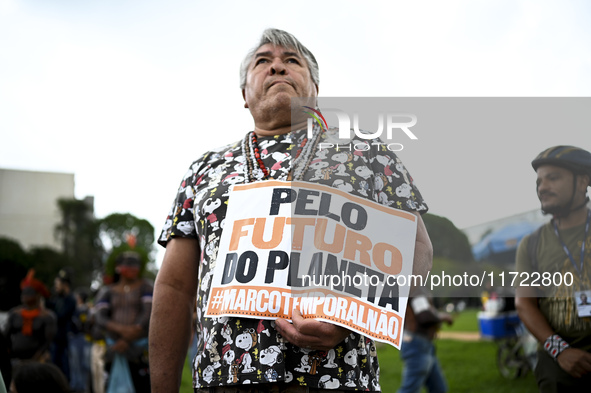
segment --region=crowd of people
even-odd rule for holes
[[[190,338],[194,337],[192,369],[195,392],[249,392],[394,391],[394,387],[380,386],[380,369],[374,340],[337,325],[304,318],[294,309],[291,320],[231,317],[209,318],[205,312],[218,252],[227,215],[232,185],[270,180],[300,180],[343,189],[352,195],[404,210],[415,219],[413,274],[426,275],[431,268],[433,249],[421,216],[428,209],[412,177],[395,153],[383,148],[378,154],[365,151],[331,156],[315,148],[327,136],[316,128],[312,135],[306,132],[307,117],[292,117],[291,99],[305,97],[315,107],[319,89],[318,65],[315,56],[290,33],[269,28],[242,63],[240,87],[245,104],[254,119],[254,130],[247,133],[241,141],[207,152],[192,163],[183,178],[158,241],[167,250],[155,284],[152,309],[152,285],[140,277],[141,258],[132,252],[122,254],[117,261],[118,281],[99,290],[91,307],[83,293],[72,293],[70,281],[66,273],[57,274],[51,298],[48,289],[30,273],[22,282],[22,305],[11,311],[4,334],[9,345],[10,366],[16,369],[13,377],[2,371],[18,392],[37,379],[27,375],[54,375],[56,391],[64,386],[64,375],[71,391],[116,392],[177,392]],[[516,304],[520,318],[540,343],[540,356],[536,373],[540,392],[588,392],[591,375],[591,331],[587,294],[591,288],[591,246],[588,235],[591,219],[587,194],[591,176],[591,153],[572,146],[556,146],[543,152],[531,163],[537,174],[537,192],[544,211],[554,216],[551,222],[522,242],[517,255],[518,271],[574,272],[574,285],[554,287],[543,293],[531,287],[517,289]],[[419,392],[425,385],[431,393],[448,390],[432,341],[441,322],[452,323],[449,315],[435,311],[429,294],[417,292],[410,294],[401,354],[405,364],[401,392]],[[41,364],[55,364],[41,373]]]
[[[88,290],[73,290],[70,276],[66,270],[60,270],[54,282],[52,294],[44,283],[34,277],[34,270],[30,270],[21,283],[21,305],[10,311],[2,333],[2,375],[6,386],[12,386],[11,391],[26,392],[42,391],[47,392],[111,393],[120,391],[121,387],[130,386],[137,392],[145,392],[150,390],[147,349],[148,328],[151,310],[152,284],[140,276],[142,261],[140,255],[134,252],[124,252],[116,260],[116,281],[99,289],[91,301]]]

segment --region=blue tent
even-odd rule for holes
[[[476,261],[488,260],[507,263],[513,263],[515,260],[515,255],[518,245],[522,238],[536,230],[540,225],[529,222],[521,222],[519,223],[509,224],[501,228],[490,233],[472,247],[472,252]]]

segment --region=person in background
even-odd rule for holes
[[[70,276],[66,270],[62,269],[54,280],[54,287],[55,293],[47,303],[47,307],[56,313],[57,319],[57,332],[55,337],[51,346],[51,352],[52,360],[69,380],[70,374],[70,369],[68,347],[68,335],[72,329],[72,320],[76,307],[76,302],[71,292],[71,280]]]
[[[7,393],[6,386],[3,378],[2,373],[0,373],[0,393]]]
[[[10,340],[11,347],[10,354],[13,368],[26,360],[45,362],[50,360],[49,348],[57,329],[56,315],[42,306],[41,297],[49,297],[50,293],[42,282],[34,278],[34,270],[31,269],[21,283],[21,297],[22,305],[10,310],[5,334]]]
[[[0,374],[5,382],[10,383],[12,376],[12,369],[10,359],[10,345],[8,337],[4,333],[4,324],[0,324]]]
[[[452,324],[453,320],[450,314],[437,311],[433,306],[431,297],[423,288],[416,288],[416,294],[408,299],[406,317],[404,323],[404,334],[400,353],[404,363],[402,384],[397,393],[420,393],[425,386],[429,393],[442,393],[447,391],[447,386],[445,378],[436,355],[436,351],[433,341],[442,323]]]
[[[516,265],[521,277],[535,273],[542,277],[562,277],[561,284],[517,287],[515,301],[520,319],[539,342],[538,359],[535,374],[540,392],[589,392],[591,388],[591,319],[577,308],[578,292],[591,290],[591,239],[589,232],[591,221],[591,211],[588,207],[587,189],[591,184],[591,153],[575,146],[555,146],[545,150],[532,161],[532,167],[537,172],[536,189],[543,213],[553,215],[552,220],[522,240],[517,250]],[[570,284],[566,283],[570,276]]]
[[[12,381],[10,392],[13,393],[70,393],[67,379],[58,367],[49,363],[29,362],[21,364],[16,370],[15,375]]]
[[[89,308],[86,303],[88,296],[85,291],[79,290],[73,293],[77,303],[72,322],[72,330],[69,334],[68,341],[69,341],[70,379],[70,383],[71,389],[75,392],[86,392],[88,389],[88,384],[90,377],[90,342],[87,336],[89,312]]]
[[[111,376],[122,371],[113,369],[114,364],[121,365],[124,358],[128,366],[130,377],[133,381],[136,392],[150,392],[150,384],[147,349],[148,342],[147,337],[152,305],[152,298],[153,286],[146,280],[140,278],[141,264],[141,257],[135,252],[129,251],[121,254],[116,261],[116,271],[119,275],[119,281],[104,288],[97,297],[96,306],[96,324],[105,330],[107,339],[106,366]]]
[[[95,303],[89,308],[88,323],[89,335],[91,340],[90,359],[90,363],[91,385],[93,393],[104,393],[107,378],[106,374],[105,359],[106,350],[105,329],[96,323],[97,315],[98,312]],[[107,290],[108,286],[113,283],[112,277],[104,274],[103,279],[103,285],[95,295],[94,298],[96,300],[102,296],[102,291]]]

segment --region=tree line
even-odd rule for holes
[[[99,219],[93,215],[93,206],[85,200],[71,199],[59,199],[57,203],[60,214],[60,222],[55,226],[54,236],[61,246],[61,250],[47,246],[35,246],[25,251],[18,240],[0,236],[0,310],[8,310],[20,303],[20,282],[31,268],[35,269],[35,277],[50,286],[59,271],[64,268],[70,275],[74,287],[89,288],[101,285],[104,277],[112,279],[115,275],[114,263],[117,256],[122,252],[132,249],[140,254],[143,260],[143,269],[147,276],[155,276],[156,270],[154,260],[154,228],[147,220],[139,218],[129,213],[114,213]]]

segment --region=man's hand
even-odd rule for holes
[[[143,332],[143,330],[141,326],[137,325],[128,325],[126,326],[121,326],[119,331],[118,332],[123,339],[129,342],[132,342],[136,340],[142,336]]]
[[[294,310],[292,314],[292,319],[293,323],[289,323],[287,320],[279,319],[275,320],[276,328],[283,337],[289,342],[301,348],[327,351],[333,348],[347,337],[352,332],[347,329],[332,324],[311,319],[305,319],[298,310]]]
[[[591,354],[582,350],[574,348],[567,348],[557,356],[557,361],[561,368],[574,377],[579,378],[591,372]]]
[[[118,339],[110,348],[112,350],[118,353],[122,353],[126,352],[129,348],[129,343],[122,339]]]
[[[445,324],[452,325],[453,323],[453,317],[449,314],[444,312],[440,312],[438,313],[440,321],[447,323]]]

